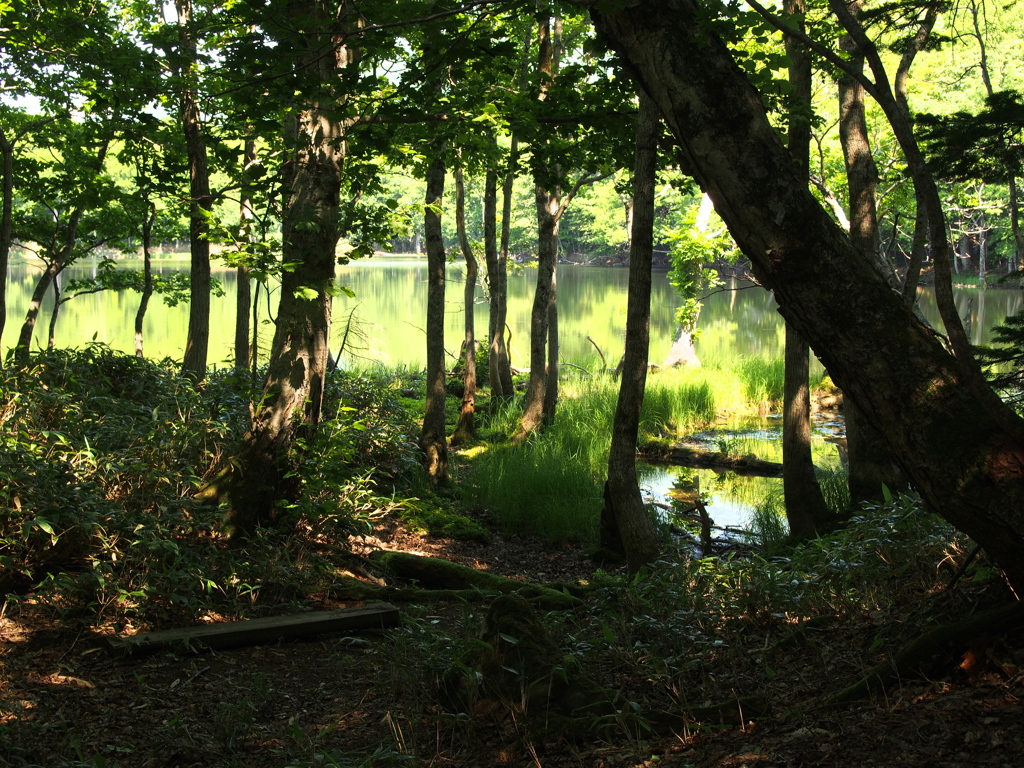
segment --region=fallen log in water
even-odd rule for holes
[[[762,460],[752,455],[734,456],[715,451],[709,451],[681,444],[651,443],[641,444],[638,449],[638,458],[649,463],[713,469],[735,472],[742,475],[770,477],[781,477],[783,469],[783,464]]]

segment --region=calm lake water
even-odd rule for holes
[[[339,268],[338,282],[355,292],[355,299],[342,296],[335,300],[332,345],[336,352],[349,317],[359,332],[350,351],[361,358],[391,365],[422,366],[425,358],[426,264],[423,259],[382,255]],[[623,352],[628,269],[561,265],[558,270],[558,289],[561,360],[586,366],[599,364],[593,341],[613,366]],[[734,281],[708,295],[699,322],[698,354],[705,360],[760,355],[781,356],[784,342],[782,324],[770,292]],[[139,295],[133,292],[106,293],[78,297],[64,304],[56,333],[57,346],[82,346],[94,340],[128,352],[133,350],[133,330]],[[182,358],[188,319],[188,306],[167,307],[155,296],[148,310],[144,332],[146,356]],[[970,311],[973,342],[987,343],[993,326],[1022,308],[1020,291],[960,290],[957,295],[962,316]],[[513,365],[529,366],[529,324],[535,269],[520,268],[509,277],[509,320]],[[235,292],[235,271],[214,265],[214,273],[224,286],[226,296],[212,299],[209,361],[217,365],[231,364]],[[40,267],[14,257],[8,280],[8,318],[0,345],[5,351],[15,343]],[[676,298],[664,272],[656,272],[653,281],[650,360],[661,363],[671,346]],[[464,265],[448,265],[447,350],[457,354],[462,337]],[[478,287],[476,310],[477,337],[486,336],[488,303]],[[38,322],[34,344],[44,344],[52,303],[50,295]],[[925,315],[940,328],[931,291],[922,288],[921,303]],[[64,280],[89,276],[97,262],[86,262],[67,271]],[[163,273],[188,269],[186,261],[160,260],[155,268]],[[265,355],[273,332],[267,320],[261,327],[261,349]],[[271,288],[271,303],[276,312],[277,289]],[[267,307],[266,295],[260,295],[261,306]]]
[[[336,351],[350,317],[357,332],[350,352],[363,359],[394,365],[422,366],[425,356],[426,266],[422,259],[382,255],[339,269],[338,283],[354,291],[356,297],[335,299],[332,348]],[[600,366],[592,338],[612,366],[623,352],[628,269],[602,267],[558,266],[558,287],[561,360],[587,367]],[[745,356],[782,356],[784,343],[783,327],[771,294],[762,289],[734,281],[708,294],[699,321],[698,355],[706,362]],[[664,502],[674,483],[697,484],[710,500],[708,508],[718,526],[745,526],[753,505],[779,488],[779,480],[738,478],[732,473],[648,467],[641,480],[651,498]],[[94,339],[126,352],[133,351],[133,330],[139,295],[130,292],[86,295],[65,303],[55,335],[58,346],[83,346]],[[958,290],[957,299],[961,316],[970,314],[973,343],[988,343],[992,327],[1023,308],[1019,290]],[[146,316],[145,349],[149,357],[182,358],[188,319],[187,306],[168,307],[155,297]],[[509,325],[512,335],[512,357],[515,367],[529,367],[529,323],[536,270],[522,267],[509,276]],[[231,365],[236,282],[234,270],[214,267],[215,276],[222,282],[226,296],[212,299],[210,354],[211,365]],[[671,346],[677,300],[664,272],[656,272],[653,283],[650,360],[661,363]],[[722,425],[708,440],[729,439],[740,453],[753,453],[768,460],[781,461],[781,442],[771,419],[742,427]],[[15,259],[8,282],[8,319],[1,346],[6,351],[16,340],[40,267]],[[448,266],[447,350],[457,354],[462,337],[464,266],[457,264]],[[821,466],[837,462],[835,448],[824,439],[842,428],[824,421],[815,429],[815,463]],[[476,319],[478,339],[486,334],[488,305],[481,289],[477,290]],[[931,290],[921,289],[921,310],[936,327],[941,327]],[[52,303],[51,295],[36,328],[36,343],[44,345]],[[71,268],[63,279],[84,278],[97,268],[94,261]],[[156,268],[165,273],[189,268],[186,261],[160,260]],[[265,356],[273,333],[268,319],[261,327],[261,351]],[[276,308],[277,292],[272,289],[270,300]],[[267,307],[267,295],[260,295],[261,307]]]

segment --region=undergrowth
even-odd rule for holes
[[[587,608],[580,613],[552,612],[544,616],[544,624],[560,645],[563,666],[584,669],[603,684],[658,710],[692,706],[749,695],[771,696],[777,660],[768,649],[786,643],[809,622],[857,620],[867,614],[893,616],[893,626],[872,630],[887,643],[898,641],[898,633],[914,633],[911,614],[926,622],[934,619],[937,566],[946,560],[963,560],[966,540],[945,522],[924,512],[917,497],[901,496],[889,504],[869,506],[836,533],[798,545],[785,557],[767,557],[754,553],[740,556],[693,558],[683,551],[666,553],[662,560],[633,576],[598,573],[591,579]],[[479,642],[481,616],[466,612],[459,635],[426,619],[410,619],[393,637],[401,663],[391,671],[395,684],[412,698],[425,697],[434,703],[444,674],[453,668],[470,677],[479,671],[462,668]],[[870,650],[886,650],[879,639]],[[955,615],[952,600],[945,609]]]
[[[153,363],[91,344],[86,349],[43,352],[34,358],[32,368],[0,370],[0,593],[14,598],[28,591],[59,614],[126,626],[190,621],[213,607],[233,613],[263,610],[265,604],[303,601],[308,585],[331,578],[331,564],[320,552],[345,545],[350,536],[368,531],[372,518],[401,507],[394,493],[414,488],[419,466],[410,417],[390,379],[365,373],[335,372],[327,382],[322,437],[301,466],[303,495],[293,509],[288,530],[260,531],[242,550],[228,545],[219,534],[221,510],[191,502],[190,497],[215,465],[245,433],[250,401],[256,396],[249,376],[229,370],[212,373],[199,389],[180,375],[174,362]]]

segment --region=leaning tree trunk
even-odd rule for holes
[[[320,0],[293,5],[294,21],[310,25],[309,34],[290,36],[287,44],[297,49],[297,66],[317,75],[321,84],[316,95],[296,105],[285,129],[290,152],[283,168],[283,202],[282,245],[284,263],[294,265],[283,272],[277,321],[263,393],[239,452],[227,458],[214,478],[198,494],[199,499],[226,503],[229,513],[224,527],[230,535],[244,535],[260,527],[287,523],[281,511],[298,496],[296,441],[308,451],[320,420],[329,349],[329,334],[339,218],[340,166],[344,153],[344,131],[336,119],[337,97],[333,92],[338,70],[355,62],[355,52],[345,47],[343,35],[332,32],[332,13]]]
[[[65,268],[72,257],[78,237],[77,233],[80,222],[85,210],[84,206],[80,205],[71,212],[65,232],[65,242],[47,259],[45,268],[38,280],[31,296],[29,306],[14,351],[14,359],[20,365],[25,365],[29,362],[32,338],[45,295],[57,277]]]
[[[209,337],[210,293],[211,284],[209,230],[208,220],[212,207],[206,146],[198,92],[198,56],[192,23],[192,0],[176,0],[179,35],[178,54],[183,62],[177,73],[181,81],[179,112],[184,135],[190,176],[190,251],[191,255],[189,323],[183,362],[183,373],[196,381],[202,381],[206,374]]]
[[[759,94],[735,63],[727,46],[703,24],[704,12],[696,0],[641,2],[608,13],[590,9],[599,32],[658,105],[688,163],[762,281],[773,290],[782,316],[804,335],[846,395],[853,398],[880,433],[926,504],[984,547],[1018,592],[1024,589],[1024,423],[1007,406],[992,402],[991,390],[983,402],[972,375],[911,312],[817,202],[768,121]]]
[[[428,168],[426,180],[425,235],[428,264],[428,289],[426,334],[427,356],[427,390],[425,411],[419,444],[424,456],[424,463],[430,482],[436,486],[448,484],[448,450],[445,420],[444,310],[445,306],[445,268],[446,256],[443,241],[440,208],[443,196],[445,177],[445,161],[438,155]]]
[[[463,344],[464,362],[464,388],[458,424],[451,440],[451,446],[463,444],[475,438],[475,404],[477,384],[475,324],[475,292],[478,273],[478,263],[468,238],[465,219],[465,187],[462,167],[460,167],[455,170],[456,192],[456,223],[460,247],[466,262],[466,272],[463,301],[464,309],[464,339]]]
[[[657,107],[644,92],[639,91],[640,107],[638,120],[634,180],[634,212],[631,239],[625,350],[609,455],[608,477],[605,489],[605,505],[601,517],[601,545],[624,554],[630,571],[634,572],[657,557],[660,547],[650,519],[644,506],[636,474],[637,439],[648,367],[651,282],[653,251],[654,193],[657,159],[657,144],[661,129]]]
[[[811,447],[809,372],[809,344],[788,322],[785,326],[785,355],[783,433],[783,486],[787,519],[791,537],[802,538],[813,536],[829,514],[815,472]],[[788,149],[803,175],[809,180],[809,166],[812,72],[810,52],[797,41],[787,38],[786,49],[790,63],[789,72],[790,82],[794,89],[794,104],[790,114]],[[784,6],[787,13],[802,15],[807,11],[803,0],[786,0]]]

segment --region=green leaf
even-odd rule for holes
[[[319,295],[319,292],[312,288],[303,286],[297,289],[294,293],[295,298],[309,301],[313,301],[317,299]]]

